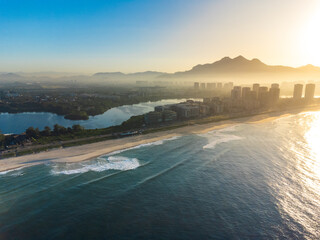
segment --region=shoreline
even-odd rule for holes
[[[278,112],[266,113],[252,116],[235,118],[233,119],[201,124],[196,124],[182,127],[170,130],[166,130],[147,134],[112,140],[108,140],[94,143],[77,146],[66,148],[54,149],[43,152],[16,157],[8,158],[0,160],[0,172],[10,171],[15,169],[29,167],[46,163],[51,162],[70,163],[90,160],[117,151],[129,149],[140,145],[153,143],[153,142],[169,140],[172,138],[188,135],[197,134],[203,134],[211,131],[220,129],[238,124],[257,124],[272,121],[280,118],[294,115],[300,113],[311,111],[319,111],[319,106],[307,107],[309,108],[282,111]]]

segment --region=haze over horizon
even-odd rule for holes
[[[0,0],[0,51],[0,72],[40,72],[51,71],[84,73],[107,72],[141,72],[149,70],[167,72],[185,71],[198,64],[211,63],[227,56],[234,57],[241,55],[249,59],[256,58],[269,65],[280,65],[297,67],[309,64],[320,66],[320,35],[317,30],[320,23],[320,3],[315,0],[306,2],[301,0],[269,1],[259,1],[245,0],[240,2],[235,0],[219,1],[204,0],[199,2],[194,0],[161,1],[131,0],[89,1],[48,1],[32,0],[27,2],[19,0]]]

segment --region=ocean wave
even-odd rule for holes
[[[236,128],[241,124],[238,124],[234,125],[227,127],[217,130],[215,130],[208,133],[215,132],[221,132],[219,133],[228,132],[232,132],[236,131]]]
[[[218,144],[223,143],[224,143],[232,141],[239,140],[240,140],[244,138],[235,135],[231,135],[218,133],[214,136],[215,137],[209,138],[208,137],[209,143],[204,146],[203,145],[203,149],[214,149]]]
[[[4,171],[0,172],[0,176],[5,176],[3,175],[12,176],[20,176],[24,175],[24,172],[21,170],[25,167],[20,167],[22,168],[18,168]]]
[[[203,145],[203,149],[214,149],[218,144],[232,141],[239,140],[243,139],[243,137],[235,136],[237,135],[231,134],[231,133],[235,132],[240,124],[236,124],[231,126],[220,129],[213,130],[209,132],[202,134],[198,134],[198,136],[204,137],[208,139],[208,145],[207,143],[204,147]]]
[[[137,146],[124,149],[115,151],[112,152],[102,156],[101,157],[107,156],[111,156],[119,154],[123,152],[135,149],[138,149],[144,147],[160,145],[164,144],[167,141],[171,141],[176,140],[180,138],[180,136],[176,136],[174,137],[173,137],[165,139],[152,142],[138,145]]]
[[[140,166],[139,160],[135,158],[131,158],[119,156],[110,156],[107,158],[99,157],[98,159],[88,162],[63,164],[57,164],[52,166],[51,175],[67,175],[85,173],[91,171],[96,172],[100,172],[108,170],[115,170],[124,171],[136,169]]]
[[[219,129],[212,130],[208,132],[204,133],[198,134],[198,136],[205,137],[210,137],[214,134],[225,133],[229,133],[234,132],[238,129],[235,129],[241,124],[237,124],[235,125],[231,125],[233,126],[226,127]]]

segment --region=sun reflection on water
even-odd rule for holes
[[[304,136],[304,137],[306,141],[309,154],[310,155],[305,157],[305,166],[310,174],[310,177],[308,182],[309,186],[313,188],[320,196],[320,187],[319,183],[320,179],[320,112],[309,114],[308,115],[309,120],[308,123],[309,123],[307,127],[309,128],[306,132]]]
[[[318,220],[320,216],[319,208],[320,204],[320,112],[314,112],[302,113],[294,116],[288,120],[287,125],[285,121],[279,121],[279,127],[283,129],[284,134],[281,139],[280,144],[282,151],[281,155],[285,160],[286,170],[281,172],[278,179],[272,185],[277,197],[279,210],[284,220],[290,229],[303,235],[305,239],[318,239],[319,233],[320,225]]]

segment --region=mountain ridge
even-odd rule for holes
[[[320,78],[320,67],[309,64],[299,67],[293,67],[281,65],[268,65],[256,58],[250,60],[240,55],[234,58],[226,56],[215,62],[195,65],[189,70],[172,73],[153,71],[135,72],[131,73],[115,72],[98,72],[91,75],[67,75],[58,77],[58,79],[67,80],[79,78],[85,81],[85,79],[91,80],[95,79],[99,81],[106,80],[114,80],[116,79],[129,81],[130,82],[136,80],[157,80],[175,78],[179,79],[182,78],[194,77],[198,78],[205,77],[212,77],[216,76],[221,77],[240,76],[254,76],[258,75],[263,76],[273,76],[296,75],[296,77],[303,77],[315,76]],[[5,80],[9,81],[18,80],[45,80],[56,79],[50,76],[44,77],[45,73],[40,74],[34,73],[25,74],[22,72],[0,72],[0,80]],[[54,72],[50,72],[51,76]]]

